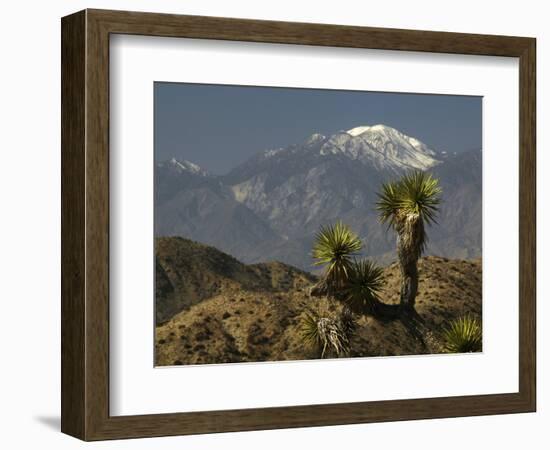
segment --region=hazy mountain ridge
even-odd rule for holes
[[[314,134],[303,143],[258,153],[223,176],[214,176],[193,163],[175,160],[157,164],[155,206],[156,213],[155,232],[157,236],[183,236],[215,246],[247,263],[274,260],[280,260],[306,270],[311,270],[310,250],[314,234],[320,226],[340,220],[349,224],[367,244],[364,253],[386,263],[394,258],[395,237],[378,223],[375,207],[376,195],[382,182],[390,180],[411,169],[430,171],[440,178],[444,194],[438,226],[430,228],[428,254],[463,258],[478,257],[481,253],[481,150],[449,155],[432,149],[414,137],[407,136],[391,127],[378,125],[360,127],[326,136]]]

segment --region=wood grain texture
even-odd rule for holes
[[[62,302],[61,309],[61,348],[62,356],[61,379],[62,386],[61,427],[63,432],[80,437],[84,434],[85,389],[84,382],[86,374],[84,357],[85,349],[85,312],[84,308],[85,296],[84,290],[85,276],[85,210],[84,206],[85,190],[85,52],[85,12],[80,12],[63,19],[61,56],[62,60],[62,113],[61,141],[62,145],[61,174],[61,190],[62,194],[61,215],[62,244],[61,273]]]
[[[536,408],[536,42],[533,38],[520,57],[520,102],[519,109],[520,127],[519,158],[520,162],[519,173],[520,186],[519,191],[519,298],[519,344],[520,392],[531,405],[533,412]]]
[[[453,53],[476,55],[511,56],[520,57],[530,38],[457,33],[348,26],[320,24],[238,19],[198,16],[187,16],[166,14],[96,10],[88,10],[89,17],[98,20],[113,33],[241,41],[357,48],[428,52]]]
[[[87,10],[62,19],[62,300],[62,431],[85,440],[110,439],[359,423],[535,411],[536,402],[535,281],[535,145],[535,39],[528,38],[308,24],[113,11]],[[520,57],[520,206],[520,237],[519,392],[491,395],[284,407],[223,411],[112,417],[109,413],[109,36],[113,33],[342,47]]]
[[[87,269],[85,286],[86,290],[86,369],[88,375],[86,379],[86,439],[90,438],[108,419],[109,359],[109,166],[109,33],[101,29],[101,21],[95,20],[87,13],[86,68],[86,155],[85,159],[86,189],[85,203],[86,207],[86,259]]]

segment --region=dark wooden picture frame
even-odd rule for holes
[[[536,246],[536,160],[536,124],[535,109],[536,39],[530,38],[342,26],[97,10],[86,10],[62,18],[62,387],[62,432],[86,440],[113,439],[390,421],[527,412],[536,410]],[[520,197],[519,212],[519,392],[502,394],[280,407],[254,409],[126,416],[109,416],[109,38],[110,34],[124,34],[375,49],[513,57],[519,58],[519,124]]]

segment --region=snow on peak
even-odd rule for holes
[[[356,137],[368,132],[372,132],[394,134],[394,133],[401,134],[398,130],[389,126],[381,124],[377,124],[372,126],[365,125],[356,127],[346,131],[350,135]]]
[[[415,169],[420,170],[426,170],[440,163],[443,157],[416,138],[405,135],[398,130],[387,125],[379,124],[370,126],[366,125],[339,131],[328,136],[318,133],[314,133],[301,144],[296,144],[281,148],[266,150],[255,155],[249,164],[268,164],[272,161],[282,161],[288,158],[313,157],[342,157],[383,170],[399,171]]]
[[[333,154],[342,153],[353,159],[365,162],[370,161],[379,167],[407,169],[411,168],[425,170],[441,162],[435,158],[437,153],[419,140],[404,134],[398,130],[386,125],[378,124],[372,126],[364,125],[334,134],[322,147],[321,154]]]
[[[206,176],[209,173],[196,164],[186,160],[179,160],[173,157],[170,161],[171,165],[181,172],[186,172],[198,175]]]
[[[294,145],[287,147],[280,147],[278,148],[265,150],[259,154],[259,159],[268,159],[273,157],[277,155],[281,155],[290,154],[301,151],[309,147],[322,142],[326,140],[326,136],[319,133],[314,133],[307,138],[302,145]]]
[[[325,140],[326,138],[325,136],[319,133],[314,133],[305,141],[306,145],[310,145]]]
[[[372,127],[369,126],[360,126],[356,127],[346,131],[347,133],[348,134],[355,137],[358,136],[367,131]]]

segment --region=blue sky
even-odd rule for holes
[[[224,174],[257,152],[303,142],[313,133],[329,134],[361,125],[386,124],[417,138],[436,149],[454,152],[481,148],[482,136],[482,97],[469,96],[431,95],[354,91],[257,87],[155,82],[154,86],[155,102],[155,160],[160,161],[173,157],[187,159],[216,174]]]

